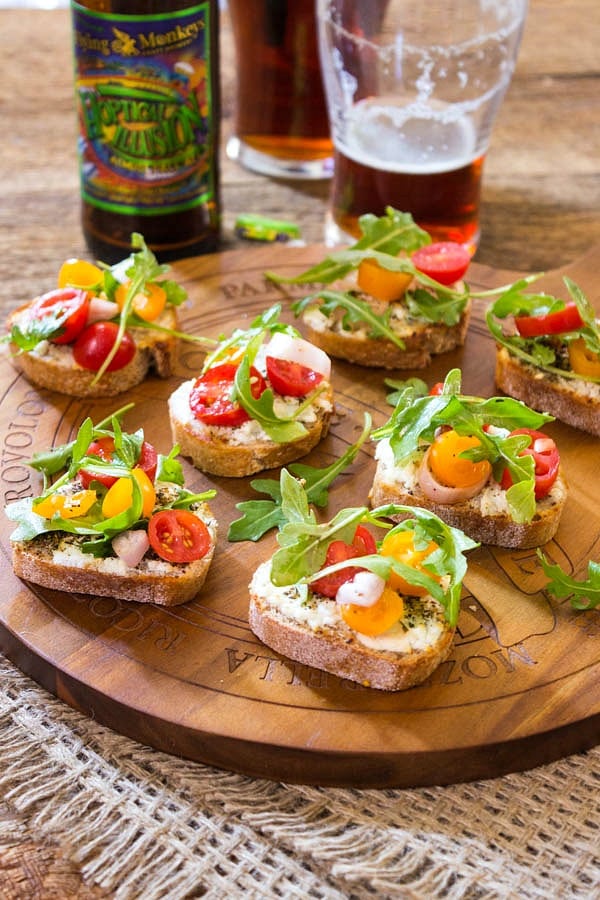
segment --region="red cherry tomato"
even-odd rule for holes
[[[334,540],[328,547],[324,566],[329,566],[352,558],[370,554],[376,552],[376,544],[372,535],[365,526],[358,525],[351,545],[340,540]],[[335,597],[340,586],[353,578],[357,572],[362,571],[361,567],[348,567],[340,571],[317,579],[310,583],[311,590],[324,596],[331,598]]]
[[[556,480],[558,474],[560,462],[560,456],[554,440],[543,433],[538,431],[522,428],[511,432],[511,436],[522,434],[531,436],[531,444],[522,451],[520,455],[530,455],[534,457],[535,471],[535,499],[539,500],[548,494]],[[500,482],[502,488],[507,490],[513,483],[509,470],[505,469]]]
[[[212,425],[236,427],[249,420],[249,416],[240,404],[231,400],[231,394],[238,365],[233,363],[222,363],[209,369],[197,379],[190,394],[190,407],[194,416],[205,424]],[[263,376],[252,366],[250,370],[251,390],[252,396],[258,399],[266,388],[266,383]]]
[[[89,307],[89,296],[86,291],[70,288],[55,289],[34,300],[30,309],[31,318],[42,318],[52,314],[57,317],[57,335],[49,339],[54,343],[59,344],[72,343],[82,331],[86,324]]]
[[[437,396],[442,395],[444,386],[444,382],[438,382],[431,386],[429,393],[430,396]]]
[[[520,335],[526,338],[567,332],[581,328],[584,324],[577,306],[574,302],[566,303],[564,308],[555,312],[538,316],[523,316],[515,317],[515,325]]]
[[[183,509],[164,509],[152,515],[148,525],[148,536],[152,549],[164,560],[174,563],[185,563],[203,558],[209,550],[211,545],[211,537],[206,524],[189,510]]]
[[[156,449],[148,441],[143,441],[136,466],[143,470],[153,483],[156,475],[158,457]],[[86,452],[90,456],[97,456],[102,460],[108,462],[112,461],[115,448],[114,439],[108,435],[91,442]],[[78,470],[78,476],[84,488],[88,489],[93,479],[110,488],[117,480],[116,476],[105,474],[94,474],[84,469]]]
[[[75,360],[81,367],[93,371],[98,371],[111,351],[116,341],[119,328],[116,323],[107,321],[97,321],[85,328],[78,337],[73,346],[73,353]],[[125,331],[114,357],[107,368],[107,371],[116,371],[122,369],[130,363],[135,355],[136,349],[135,344],[131,336]]]
[[[303,397],[310,393],[323,379],[323,375],[299,363],[266,356],[266,369],[268,378],[274,391],[284,396]]]
[[[459,243],[448,241],[432,243],[421,247],[412,254],[412,261],[418,270],[443,285],[450,285],[462,278],[470,263],[471,257],[468,251]]]

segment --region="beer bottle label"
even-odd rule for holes
[[[76,98],[79,127],[79,155],[82,199],[96,207],[121,214],[150,215],[181,211],[212,201],[215,191],[215,139],[211,91],[210,2],[204,2],[179,12],[156,15],[124,15],[92,11],[72,2]]]

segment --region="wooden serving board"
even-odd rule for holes
[[[228,543],[227,532],[238,502],[258,496],[246,479],[209,479],[184,462],[191,489],[218,488],[212,506],[220,522],[219,545],[208,580],[195,601],[172,609],[41,589],[14,578],[10,562],[11,522],[1,517],[0,649],[27,673],[67,703],[121,733],[168,752],[259,777],[325,785],[370,786],[413,786],[448,783],[515,772],[594,745],[600,740],[600,611],[578,612],[544,594],[545,579],[533,552],[482,547],[471,553],[453,654],[425,684],[405,692],[385,694],[282,659],[255,639],[247,624],[248,583],[255,567],[276,549],[272,532],[257,543]],[[5,357],[0,362],[1,485],[4,502],[38,492],[37,475],[24,464],[34,451],[69,440],[86,415],[98,420],[132,399],[136,405],[124,422],[128,430],[143,426],[148,439],[165,452],[172,446],[165,401],[181,380],[197,374],[203,355],[191,344],[181,347],[176,375],[166,382],[151,378],[127,397],[99,402],[80,401],[31,387]],[[262,275],[267,268],[291,275],[323,257],[323,247],[292,248],[266,246],[183,261],[172,272],[188,289],[190,300],[181,317],[186,330],[213,337],[243,325],[274,302],[281,301],[289,321],[289,297],[301,295],[270,284]],[[600,484],[598,478],[598,440],[555,422],[548,429],[560,446],[571,492],[558,534],[545,550],[551,558],[579,576],[600,553]],[[328,464],[359,436],[367,410],[377,426],[389,418],[383,381],[386,374],[404,378],[413,373],[386,373],[334,362],[336,413],[330,436],[304,460],[319,467]],[[494,350],[478,304],[464,349],[438,359],[424,375],[433,384],[455,365],[462,368],[465,391],[493,395]],[[318,513],[326,519],[342,506],[365,504],[374,470],[372,445],[368,444],[332,488],[329,508]],[[598,305],[597,250],[566,270]],[[491,287],[512,281],[517,274],[472,265],[468,278],[475,287]],[[548,290],[561,291],[561,272],[552,273],[539,284]]]

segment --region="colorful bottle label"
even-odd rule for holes
[[[211,7],[208,1],[169,15],[120,15],[91,11],[72,1],[76,96],[80,134],[79,151],[82,198],[98,208],[124,214],[153,215],[186,210],[213,199],[215,191],[215,130],[219,127],[212,114],[210,24]]]

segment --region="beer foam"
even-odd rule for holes
[[[346,156],[363,165],[384,171],[414,174],[434,174],[458,169],[468,165],[483,152],[476,145],[476,130],[469,116],[458,117],[447,108],[436,109],[425,105],[403,106],[389,98],[377,99],[371,98],[354,105],[348,115],[345,139],[336,138],[336,145]]]

